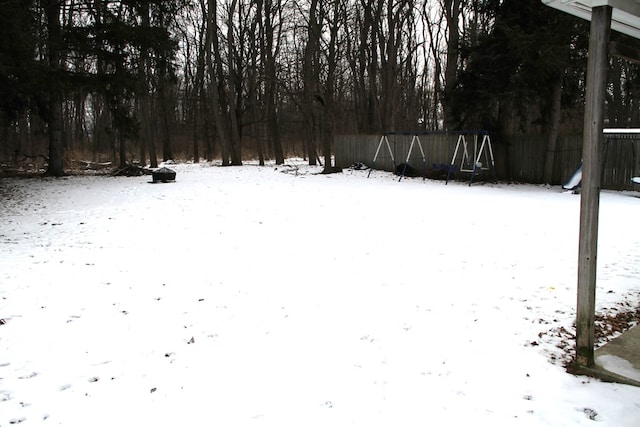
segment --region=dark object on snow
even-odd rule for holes
[[[343,169],[341,167],[335,166],[325,166],[323,169],[322,174],[326,174],[341,173],[343,172]]]
[[[405,163],[402,163],[395,167],[395,174],[400,176],[409,177],[417,177],[421,176],[421,175],[418,170],[409,165]]]
[[[152,182],[155,183],[159,181],[165,183],[169,181],[175,181],[176,176],[176,172],[172,170],[165,167],[162,167],[152,172]]]
[[[351,169],[356,170],[364,170],[368,169],[368,166],[361,162],[355,162],[351,167]]]

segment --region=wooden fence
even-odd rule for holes
[[[496,165],[495,172],[499,180],[533,183],[543,183],[544,166],[547,148],[547,138],[543,135],[519,135],[513,136],[492,137],[491,142]],[[381,147],[374,166],[373,159],[383,135],[338,135],[335,141],[335,156],[336,166],[345,168],[359,162],[376,169],[391,171],[398,165],[406,161],[413,134],[389,134],[387,138],[393,154],[393,161],[385,143]],[[638,190],[638,186],[631,183],[631,177],[640,175],[640,162],[636,154],[640,152],[640,140],[620,140],[610,140],[605,144],[603,153],[604,167],[601,188],[615,190]],[[424,151],[426,161],[423,164],[422,155],[418,146],[414,144],[408,164],[418,171],[425,171],[427,176],[434,177],[441,176],[440,165],[451,163],[458,137],[456,134],[434,134],[417,135]],[[578,135],[560,137],[556,148],[552,182],[555,185],[565,183],[581,164],[582,137]],[[463,173],[458,173],[457,178],[468,179]],[[472,136],[467,136],[467,142],[472,145]],[[461,159],[458,154],[456,164]]]

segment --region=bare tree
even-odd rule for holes
[[[148,89],[137,97],[137,110],[140,121],[140,154],[141,163],[145,161],[145,154],[148,149],[151,168],[158,168],[158,163],[155,142],[156,137],[155,132],[156,127],[153,123],[153,119],[150,89],[151,85],[152,75],[150,55],[149,49],[146,46],[141,49],[138,67],[138,77],[142,83],[143,81]],[[149,29],[151,25],[150,22],[150,12],[148,3],[143,3],[140,12],[141,24],[143,28]]]
[[[46,120],[47,121],[49,142],[47,175],[56,176],[64,176],[63,161],[62,130],[62,106],[63,96],[61,82],[61,70],[60,56],[62,48],[62,37],[60,20],[61,8],[61,3],[57,0],[42,0],[42,6],[45,13],[47,29],[48,77],[48,96]]]
[[[217,31],[218,27],[217,22],[217,0],[207,0],[207,9],[206,13],[207,21],[205,48],[205,53],[209,85],[209,91],[210,103],[215,126],[215,130],[219,140],[221,149],[222,165],[230,165],[229,154],[229,150],[227,138],[228,133],[226,122],[223,116],[224,105],[221,102],[221,98],[220,91],[221,85],[219,80],[222,78],[222,59],[220,54],[219,41]]]
[[[324,172],[329,173],[333,172],[332,159],[333,133],[333,116],[335,105],[335,92],[337,75],[339,39],[340,29],[342,21],[340,18],[340,0],[333,0],[328,4],[327,19],[329,38],[326,50],[327,72],[325,93],[322,105],[323,109],[322,128],[322,140],[324,163]]]
[[[309,164],[313,165],[317,164],[317,154],[316,150],[318,137],[318,114],[319,102],[323,101],[319,94],[319,61],[320,42],[322,22],[320,16],[320,0],[311,0],[309,8],[309,13],[307,27],[307,38],[306,45],[304,49],[303,68],[303,78],[304,92],[303,101],[306,125],[309,133],[306,143],[308,148]]]
[[[444,125],[446,129],[451,125],[452,117],[452,104],[448,101],[457,83],[459,55],[459,44],[460,40],[459,23],[461,11],[461,0],[441,0],[448,31],[447,50],[447,56],[444,74],[444,94],[445,98],[444,105]]]
[[[240,126],[238,116],[238,95],[242,92],[240,88],[240,76],[243,65],[236,47],[236,41],[234,31],[234,16],[237,10],[240,15],[239,0],[230,0],[227,13],[227,23],[228,85],[223,85],[223,92],[224,96],[222,100],[226,102],[226,107],[228,112],[227,117],[229,124],[229,145],[232,165],[241,165],[242,161],[240,132]],[[221,69],[222,61],[220,61],[217,68]]]
[[[276,60],[279,52],[282,26],[282,4],[281,0],[265,0],[260,2],[264,7],[263,18],[260,22],[261,46],[261,56],[264,69],[265,92],[264,97],[265,106],[266,128],[268,136],[275,159],[276,164],[283,164],[285,159],[281,140],[276,102],[278,85],[277,66]]]
[[[422,108],[425,122],[425,127],[435,130],[440,129],[440,121],[441,101],[444,96],[443,82],[444,78],[443,73],[442,58],[440,54],[443,37],[442,33],[443,29],[443,21],[444,17],[441,9],[434,9],[428,0],[422,1],[421,17],[424,23],[423,31],[425,42],[423,60],[425,69],[431,69],[431,73],[425,73],[422,84],[423,88],[429,86],[433,87],[431,100],[424,96],[423,101],[424,103]],[[427,79],[430,74],[432,82]]]

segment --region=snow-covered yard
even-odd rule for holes
[[[562,348],[575,317],[579,198],[558,188],[528,185],[448,183],[397,178],[387,172],[346,170],[342,174],[320,175],[315,167],[217,167],[210,164],[178,164],[176,183],[149,184],[150,177],[126,178],[75,176],[59,179],[0,179],[0,424],[84,426],[431,426],[476,425],[507,426],[640,426],[640,389],[567,374],[561,363],[568,355]],[[597,309],[600,314],[636,308],[640,302],[640,237],[637,231],[640,201],[635,193],[603,192],[601,198]]]

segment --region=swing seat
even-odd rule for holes
[[[406,163],[402,163],[395,167],[395,174],[399,176],[410,177],[418,177],[420,176],[420,172],[418,170]]]
[[[432,171],[429,175],[430,178],[437,179],[441,179],[445,178],[449,175],[454,174],[457,170],[457,166],[443,163],[438,164],[434,163],[432,165]]]
[[[435,164],[434,162],[433,166],[433,170],[437,172],[446,172],[444,173],[453,172],[451,173],[456,172],[457,168],[457,166],[456,165],[444,164],[445,163]]]

